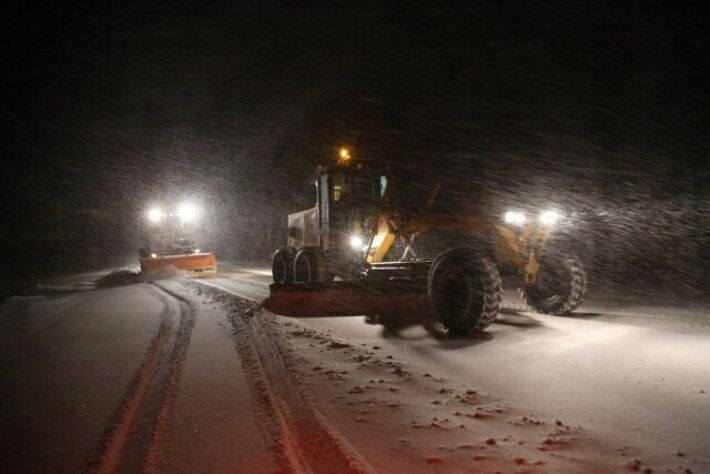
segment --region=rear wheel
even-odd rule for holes
[[[460,333],[467,333],[477,330],[482,330],[489,326],[496,318],[501,301],[502,283],[495,265],[473,248],[459,247],[445,251],[436,258],[431,267],[427,279],[427,298],[436,318],[451,332]]]
[[[296,251],[293,247],[283,247],[274,254],[272,261],[272,274],[274,282],[278,284],[293,283],[294,279],[293,269]]]
[[[332,280],[333,278],[330,266],[321,249],[317,247],[303,247],[296,255],[294,263],[294,278],[295,282],[327,282]]]
[[[560,315],[568,315],[582,303],[587,291],[587,275],[580,261],[573,258],[556,257],[543,260],[538,273],[535,284],[525,286],[525,295],[528,305],[538,312],[547,314]]]

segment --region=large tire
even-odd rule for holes
[[[501,303],[502,283],[498,272],[494,263],[482,256],[481,252],[469,247],[456,247],[448,250],[439,255],[432,264],[427,277],[427,298],[434,315],[451,333],[468,333],[485,329],[495,320]]]
[[[296,283],[309,282],[325,282],[332,281],[333,278],[329,263],[325,257],[322,250],[317,247],[303,247],[296,255],[294,263],[294,280]]]
[[[275,283],[280,284],[293,283],[294,279],[293,271],[296,251],[293,247],[283,247],[276,251],[272,260],[272,275]]]
[[[586,294],[587,288],[587,275],[580,261],[574,258],[556,257],[544,259],[541,265],[535,283],[525,287],[524,292],[527,304],[536,311],[544,314],[563,315],[569,314],[581,304]]]

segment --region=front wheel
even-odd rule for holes
[[[486,258],[473,248],[465,247],[458,247],[446,251],[439,255],[432,264],[427,277],[427,297],[431,308],[435,316],[451,333],[468,333],[488,327],[496,318],[501,301],[502,283],[495,264]]]
[[[524,291],[527,304],[537,312],[556,315],[566,315],[570,313],[580,305],[584,299],[587,289],[587,275],[581,263],[575,258],[551,258],[544,260],[541,264],[535,283],[525,286]]]

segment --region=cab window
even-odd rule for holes
[[[338,202],[359,203],[368,204],[379,203],[380,199],[384,194],[388,179],[384,176],[353,176],[341,174],[334,174],[331,178],[331,202]]]
[[[344,175],[340,174],[332,174],[331,199],[334,202],[338,202],[350,196],[350,185],[349,181]]]

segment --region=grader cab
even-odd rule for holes
[[[578,260],[547,248],[560,215],[553,211],[545,211],[535,219],[529,219],[522,212],[509,211],[498,221],[451,210],[433,210],[440,187],[438,183],[416,202],[403,203],[394,197],[397,187],[406,187],[406,183],[390,173],[360,164],[341,163],[318,168],[316,179],[316,198],[314,207],[288,216],[287,245],[274,253],[272,269],[274,281],[267,304],[276,311],[287,314],[301,314],[305,312],[367,314],[407,309],[424,308],[450,331],[465,332],[483,329],[493,322],[501,305],[502,285],[499,270],[517,275],[529,306],[541,312],[555,314],[568,314],[582,302],[586,291],[586,274]],[[417,237],[433,228],[443,228],[456,232],[466,244],[448,249],[432,260],[420,258],[415,247]]]

